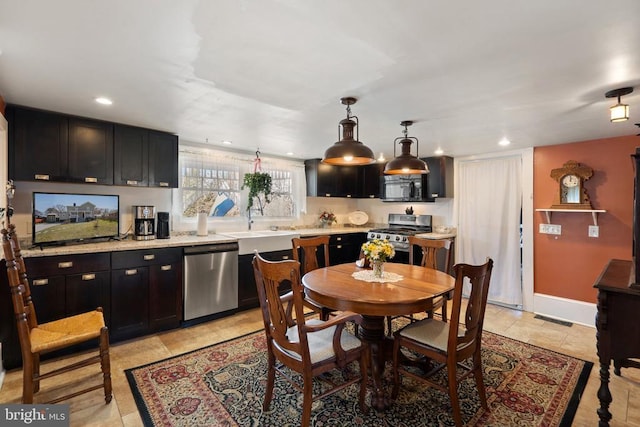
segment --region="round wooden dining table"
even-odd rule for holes
[[[316,269],[305,274],[302,279],[306,297],[321,306],[336,310],[351,311],[362,315],[362,322],[359,329],[360,337],[368,343],[371,349],[373,386],[371,404],[375,409],[382,410],[387,406],[382,380],[386,360],[390,354],[390,347],[385,337],[384,322],[385,316],[405,315],[431,310],[434,298],[450,293],[454,289],[455,279],[447,274],[433,269],[412,265],[386,262],[384,268],[386,272],[401,276],[400,280],[381,283],[368,281],[355,278],[353,274],[366,269],[357,267],[353,262]]]

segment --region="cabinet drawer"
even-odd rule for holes
[[[160,264],[170,264],[180,262],[182,258],[182,248],[167,248],[165,249],[139,250],[112,252],[112,269],[119,269],[135,267],[147,265]]]
[[[40,257],[26,258],[25,261],[28,277],[31,279],[36,279],[40,277],[46,277],[58,275],[65,275],[86,272],[104,271],[110,269],[110,254],[106,252],[104,253],[80,254]]]

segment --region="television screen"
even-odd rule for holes
[[[32,233],[34,245],[59,244],[66,242],[115,237],[119,235],[119,195],[100,195],[34,192],[32,208]]]

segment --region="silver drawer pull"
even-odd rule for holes
[[[128,269],[130,270],[125,270],[125,275],[129,276],[138,274],[137,269]]]
[[[39,286],[48,285],[48,279],[36,279],[38,280],[33,280],[32,283],[33,286]]]
[[[143,258],[145,261],[149,261],[155,259],[155,255],[153,254],[147,254],[149,255],[144,255]]]
[[[345,197],[350,198],[352,197],[351,194],[349,194]]]
[[[162,187],[169,187],[169,183],[167,182],[159,182],[159,186]]]
[[[138,185],[138,181],[136,180],[127,180],[126,183],[128,185]]]
[[[82,280],[84,281],[88,281],[95,280],[96,275],[92,273],[90,274],[83,274],[82,276]]]
[[[431,197],[439,197],[439,193],[433,193],[432,192]]]
[[[50,176],[46,174],[35,174],[34,179],[39,180],[50,180]]]
[[[98,181],[98,179],[94,177],[85,177],[84,181],[87,183],[97,183]]]
[[[73,262],[71,261],[67,261],[69,262],[62,262],[58,263],[58,268],[62,268],[61,269],[65,268],[69,268],[73,267]]]
[[[337,249],[341,249],[342,247],[342,245],[337,245],[336,247]]]
[[[336,239],[337,241],[341,241],[342,239],[342,237],[337,237]]]
[[[283,260],[288,260],[289,258],[289,256],[287,255],[285,255],[283,256],[282,257]]]
[[[161,266],[161,271],[168,271],[172,270],[172,265],[165,265]]]

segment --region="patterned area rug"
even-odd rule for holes
[[[277,374],[274,395],[269,411],[263,411],[262,406],[267,370],[265,334],[261,331],[151,364],[125,371],[145,426],[300,426],[302,395]],[[459,390],[463,421],[470,426],[570,426],[593,363],[547,350],[485,331],[483,335],[483,356],[484,376],[490,411],[482,410],[473,378],[464,380]],[[358,384],[336,394],[314,402],[311,421],[313,426],[453,426],[448,395],[404,377],[399,397],[383,413],[370,409],[367,415],[361,413],[357,404]],[[391,379],[389,364],[385,373],[390,395]],[[322,389],[323,383],[319,381],[313,394]]]

